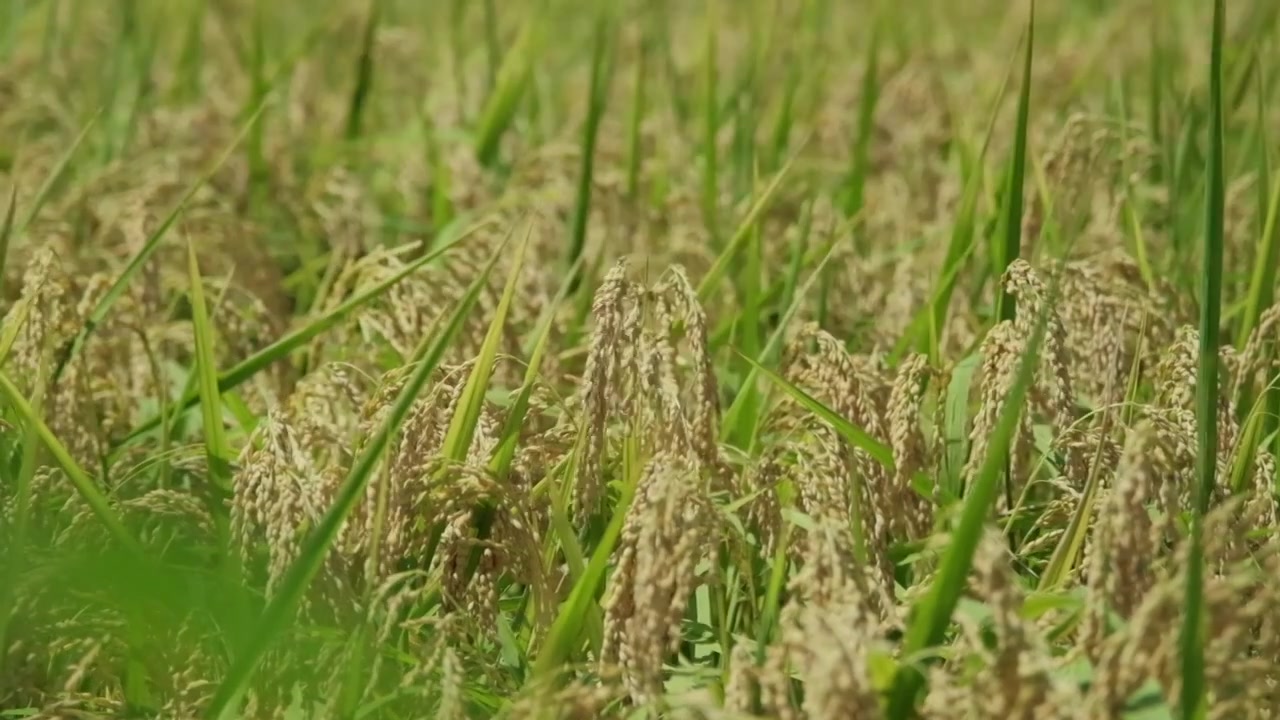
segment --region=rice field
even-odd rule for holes
[[[0,718],[505,719],[1055,720],[1280,718],[1280,544],[1276,468],[1280,447],[1280,180],[1276,179],[1280,5],[1270,0],[918,0],[611,0],[280,0],[7,0],[0,16]]]

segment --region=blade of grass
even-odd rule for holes
[[[518,104],[528,86],[539,19],[535,16],[527,20],[514,44],[503,61],[496,83],[483,108],[476,130],[476,156],[482,165],[492,166],[496,160],[501,138],[513,122]]]
[[[717,77],[718,51],[718,9],[716,0],[709,0],[707,4],[706,25],[703,62],[703,123],[702,152],[703,166],[702,199],[704,221],[711,238],[713,248],[718,242],[719,191],[717,138],[719,127],[719,115]]]
[[[63,368],[77,356],[88,338],[107,315],[114,304],[124,293],[128,285],[158,248],[165,235],[195,195],[226,162],[254,124],[258,116],[265,108],[265,103],[257,108],[249,120],[207,170],[190,186],[160,223],[154,229],[89,314],[84,325],[73,341],[69,350],[61,360],[53,376],[55,382],[59,379]]]
[[[207,707],[204,717],[213,720],[230,720],[236,713],[235,707],[247,689],[252,675],[263,655],[285,628],[312,580],[321,567],[343,524],[364,495],[364,490],[384,451],[404,421],[430,375],[440,363],[476,301],[502,251],[501,247],[473,281],[440,332],[424,338],[413,358],[415,369],[396,399],[379,429],[369,438],[337,492],[333,504],[306,538],[295,561],[287,571],[276,594],[264,610],[246,643],[235,656],[230,669]]]
[[[35,219],[52,195],[53,191],[65,176],[72,160],[102,113],[102,109],[98,109],[89,119],[68,148],[59,158],[35,195],[30,208],[24,215],[23,219],[13,230],[12,237],[19,237]],[[16,206],[16,184],[13,189],[9,213],[13,213]],[[5,222],[10,227],[11,219]],[[5,237],[6,244],[11,238]]]
[[[1191,515],[1190,556],[1188,561],[1180,643],[1182,683],[1179,705],[1180,716],[1186,720],[1204,716],[1203,580],[1203,524],[1216,480],[1218,387],[1219,373],[1219,342],[1224,241],[1225,184],[1223,162],[1224,148],[1222,62],[1225,7],[1224,0],[1215,0],[1211,44],[1208,154],[1207,161],[1207,194],[1205,203],[1204,264],[1201,275],[1200,347],[1196,387],[1197,443],[1197,487],[1195,508]]]
[[[607,9],[601,9],[596,20],[591,69],[588,111],[583,130],[578,184],[574,213],[572,219],[570,244],[567,265],[575,265],[583,252],[590,212],[595,150],[600,121],[605,111],[612,72],[612,22]]]
[[[213,342],[213,329],[210,322],[197,256],[193,244],[188,242],[188,265],[196,357],[196,372],[203,416],[203,431],[209,477],[215,487],[225,493],[231,492],[230,463],[232,456],[223,425],[221,394],[218,389],[217,372]]]
[[[447,430],[440,452],[443,457],[454,462],[461,462],[466,459],[484,403],[497,353],[521,268],[532,231],[530,225],[510,270],[504,290],[478,354],[466,381]]]
[[[870,141],[874,130],[874,115],[879,94],[878,79],[878,65],[883,19],[882,14],[878,14],[873,21],[870,41],[868,45],[861,85],[861,97],[859,103],[857,132],[854,141],[851,165],[843,193],[843,210],[847,218],[853,218],[859,215],[862,208],[866,175],[868,170]]]
[[[1267,206],[1264,224],[1259,239],[1244,312],[1238,336],[1238,349],[1243,349],[1263,312],[1273,304],[1277,280],[1277,265],[1280,261],[1280,232],[1278,226],[1280,211],[1280,182],[1275,182],[1272,186]]]
[[[485,35],[486,57],[486,90],[492,92],[496,86],[500,64],[499,59],[501,55],[496,6],[495,8],[494,0],[483,0],[483,16]]]
[[[941,482],[945,495],[961,497],[963,481],[963,468],[969,453],[969,400],[972,383],[980,362],[980,356],[972,353],[954,366],[947,388],[944,412],[944,434],[946,445],[945,457],[946,463]]]
[[[905,720],[912,715],[919,690],[925,681],[921,670],[909,661],[922,652],[941,643],[961,594],[978,545],[995,499],[999,493],[1009,451],[1038,361],[1047,325],[1047,312],[1040,312],[1013,381],[989,440],[988,451],[964,498],[962,507],[937,573],[927,591],[914,607],[903,647],[904,662],[895,675],[886,716],[892,720]],[[1050,291],[1050,298],[1056,296],[1056,280]]]
[[[857,448],[866,452],[869,456],[888,469],[892,469],[894,465],[891,449],[834,411],[805,391],[755,360],[739,353],[759,374],[776,385],[795,401],[827,422],[847,441]]]
[[[15,182],[11,187],[10,197],[3,225],[0,225],[0,297],[3,297],[5,271],[7,264],[8,252],[13,233],[15,214],[17,202],[17,186]]]
[[[182,48],[178,61],[178,78],[174,85],[173,92],[180,99],[190,100],[200,96],[202,86],[201,73],[204,58],[203,43],[204,22],[207,9],[205,0],[194,0],[188,16]]]
[[[783,181],[789,174],[799,153],[803,148],[803,143],[762,191],[751,206],[728,243],[699,283],[697,289],[697,297],[704,302],[716,291],[729,269],[731,263],[750,238],[750,230],[771,203]]]
[[[549,342],[556,311],[572,291],[570,282],[565,282],[549,304],[534,333],[534,340],[518,395],[511,405],[499,436],[499,441],[489,466],[491,471],[500,479],[506,479],[515,454],[520,432]],[[577,265],[583,265],[581,256]]]
[[[1023,186],[1026,167],[1028,123],[1034,49],[1035,1],[1030,1],[1026,38],[1025,53],[1012,158],[1007,177],[1004,213],[1001,224],[1003,243],[994,254],[996,265],[993,269],[995,281],[999,281],[1010,264],[1019,257],[1022,239],[1021,235],[1023,212]],[[1012,320],[1016,313],[1014,297],[1005,288],[1001,288],[998,294],[996,317],[1000,320]]]
[[[760,352],[755,365],[751,366],[738,392],[724,415],[722,423],[722,439],[734,441],[740,447],[747,449],[758,425],[759,415],[749,410],[754,404],[754,398],[759,395],[757,365],[765,366],[772,361],[781,346],[786,330],[810,290],[821,274],[845,234],[837,234],[816,267],[809,275],[803,284],[794,294],[789,304]]]
[[[354,140],[360,136],[366,103],[373,84],[374,72],[374,52],[379,22],[382,14],[382,0],[370,0],[369,8],[364,27],[361,46],[357,61],[356,78],[348,105],[345,135],[348,140]]]
[[[627,196],[634,203],[638,198],[642,161],[641,154],[642,128],[646,112],[647,67],[651,52],[650,41],[646,32],[639,45],[633,81],[633,93],[630,118],[628,125]]]
[[[553,622],[541,650],[535,660],[529,681],[550,681],[578,645],[587,611],[603,582],[609,559],[620,537],[625,519],[635,492],[634,482],[623,483],[622,491],[614,507],[612,518],[583,573],[571,590],[568,598]]]
[[[1037,584],[1037,589],[1041,591],[1054,591],[1064,586],[1070,574],[1075,568],[1083,549],[1101,482],[1101,454],[1104,444],[1099,440],[1081,499],[1077,505]],[[1138,376],[1141,365],[1143,334],[1139,333],[1138,344],[1130,370],[1128,387],[1132,388],[1134,379]],[[1110,424],[1111,412],[1104,409],[1099,437],[1106,437]],[[1129,406],[1127,401],[1119,412],[1123,417],[1123,408]],[[1111,397],[1109,386],[1105,396]],[[1143,325],[1145,331],[1145,317]]]
[[[218,390],[223,393],[237,387],[270,365],[285,358],[290,353],[345,320],[351,313],[375,300],[396,284],[453,248],[474,231],[486,225],[482,223],[468,228],[456,238],[432,250],[382,281],[363,292],[354,296],[262,349],[221,374],[218,380]],[[138,426],[120,444],[125,444],[160,426],[163,418],[156,416]],[[199,402],[198,394],[188,391],[170,412],[174,415],[183,412]]]

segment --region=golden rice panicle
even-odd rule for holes
[[[877,584],[868,578],[868,569],[855,560],[847,524],[823,520],[805,532],[804,557],[799,569],[789,581],[789,598],[781,613],[778,641],[766,651],[766,665],[757,672],[762,707],[770,717],[807,718],[881,717],[879,694],[870,677],[868,653],[889,651],[880,640],[891,605]],[[804,686],[804,700],[798,704],[791,694],[791,677],[798,677]]]
[[[970,432],[970,453],[963,472],[965,478],[972,478],[985,460],[990,438],[1016,377],[1018,361],[1025,347],[1025,339],[1010,321],[1003,321],[992,327],[979,348],[982,359],[979,384],[980,404]],[[1028,469],[1031,438],[1030,417],[1023,411],[1020,420],[1020,426],[1010,453],[1012,478],[1022,482]],[[1000,498],[1001,505],[1007,504],[1005,498]]]
[[[971,591],[992,611],[992,622],[997,644],[995,651],[980,651],[987,656],[970,690],[976,717],[1037,719],[1047,717],[1071,717],[1064,709],[1078,706],[1079,698],[1069,685],[1055,680],[1052,657],[1034,625],[1022,617],[1024,595],[1012,570],[1007,545],[1000,533],[988,529],[979,545],[970,582]]]
[[[1172,343],[1161,356],[1155,370],[1156,390],[1156,400],[1162,407],[1184,409],[1193,407],[1195,396],[1199,334],[1195,327],[1185,325],[1178,328]]]
[[[1038,241],[1045,222],[1051,220],[1059,233],[1068,236],[1079,234],[1090,219],[1091,202],[1095,199],[1098,173],[1113,169],[1107,167],[1115,132],[1083,113],[1075,112],[1066,119],[1044,160],[1044,174],[1049,196],[1054,200],[1050,209],[1045,207],[1044,194],[1035,191],[1036,186],[1032,184],[1028,191],[1029,201],[1027,211],[1024,215],[1022,236],[1033,246]],[[1024,246],[1024,253],[1031,255],[1033,249]]]
[[[724,708],[729,711],[744,714],[753,712],[757,703],[759,670],[756,665],[754,650],[746,642],[736,642],[731,652],[728,676],[724,693]]]
[[[894,475],[889,488],[894,496],[892,502],[904,510],[894,518],[899,524],[889,529],[896,538],[918,539],[928,534],[932,526],[932,504],[914,489],[914,474],[931,466],[930,450],[926,444],[920,419],[926,384],[931,374],[925,355],[913,354],[905,359],[899,368],[890,396],[887,412],[890,444],[895,462]]]
[[[616,699],[616,691],[611,685],[603,683],[588,684],[584,681],[570,680],[562,687],[556,688],[544,683],[538,685],[530,692],[525,692],[496,715],[502,720],[599,720],[618,716],[619,713],[605,714],[606,707]]]
[[[1084,701],[1084,717],[1119,717],[1132,696],[1148,679],[1166,680],[1177,673],[1178,653],[1177,640],[1183,591],[1182,580],[1165,580],[1155,585],[1141,597],[1141,603],[1123,628],[1105,638],[1093,653],[1093,679]],[[1167,683],[1163,683],[1166,697],[1177,697],[1176,692]]]
[[[680,322],[688,349],[691,378],[691,416],[689,420],[693,450],[705,468],[716,472],[720,463],[718,444],[720,425],[720,406],[717,380],[708,343],[707,316],[684,270],[678,266],[672,266],[667,272],[667,280],[659,291],[669,296],[680,311]]]
[[[1005,287],[1020,303],[1014,325],[1024,344],[1030,340],[1037,320],[1043,312],[1046,316],[1047,327],[1040,353],[1040,363],[1035,382],[1030,389],[1031,406],[1048,417],[1057,431],[1056,443],[1063,448],[1066,458],[1064,473],[1070,485],[1077,488],[1083,487],[1087,479],[1088,461],[1071,437],[1074,428],[1076,396],[1072,378],[1068,333],[1055,304],[1049,305],[1048,288],[1026,261],[1019,259],[1011,263],[1005,274]],[[1056,266],[1053,271],[1060,274],[1062,269]]]
[[[119,410],[119,396],[114,388],[100,381],[107,368],[86,369],[83,357],[67,366],[56,384],[52,382],[53,372],[85,320],[87,310],[82,307],[83,290],[67,270],[63,261],[47,244],[33,251],[28,263],[19,298],[8,310],[2,326],[8,331],[14,323],[21,323],[5,363],[5,372],[28,398],[39,398],[43,416],[50,429],[64,444],[74,459],[84,467],[98,467],[107,445],[107,431],[127,422],[126,410]],[[102,413],[95,400],[95,394],[101,397],[108,412]]]
[[[1157,581],[1160,561],[1165,554],[1166,543],[1173,540],[1180,509],[1177,466],[1186,457],[1165,442],[1166,437],[1151,421],[1143,421],[1130,432],[1113,483],[1101,500],[1096,523],[1087,552],[1087,601],[1082,633],[1082,645],[1089,653],[1096,653],[1106,632],[1107,615],[1112,612],[1125,619],[1133,614]],[[1154,520],[1149,509],[1152,505],[1156,511]]]
[[[628,265],[624,257],[610,269],[594,296],[592,314],[595,325],[591,335],[581,391],[584,434],[582,458],[575,487],[575,504],[581,512],[595,513],[603,497],[603,457],[606,451],[611,404],[617,404],[617,384],[626,370],[622,365],[624,353],[634,353],[638,342],[639,318],[630,302],[638,291],[626,276]]]
[[[1262,314],[1257,325],[1250,334],[1246,344],[1238,359],[1239,369],[1237,373],[1235,400],[1237,404],[1241,402],[1241,395],[1246,391],[1259,394],[1272,383],[1280,384],[1280,376],[1276,375],[1280,367],[1280,303],[1267,308]]]
[[[35,391],[37,379],[48,376],[39,372],[63,342],[75,332],[73,290],[71,278],[63,271],[60,260],[50,247],[42,246],[33,253],[26,267],[19,299],[9,307],[4,319],[4,327],[8,330],[13,323],[22,323],[6,361],[6,372],[20,383],[20,388],[30,395]]]
[[[698,580],[698,567],[705,559],[714,562],[714,549],[718,544],[715,513],[708,496],[708,482],[698,471],[695,459],[662,453],[646,464],[624,524],[615,568],[603,603],[606,613],[602,668],[618,668],[631,701],[642,705],[662,695],[663,663],[676,649],[681,637],[681,623],[689,597]]]
[[[880,705],[880,693],[871,680],[868,653],[878,645],[874,625],[855,603],[838,603],[830,605],[806,606],[782,631],[793,658],[799,658],[799,673],[805,689],[802,707],[805,716],[811,720],[839,720],[852,717],[874,720],[883,716]]]
[[[737,499],[748,498],[740,513],[745,528],[758,538],[761,552],[768,556],[772,556],[780,539],[783,519],[776,489],[786,474],[779,455],[771,450],[755,463],[734,476],[733,498]]]
[[[807,411],[789,402],[784,410],[800,415],[794,421],[812,441],[797,447],[797,477],[792,481],[802,488],[802,508],[807,513],[823,514],[832,511],[847,517],[853,502],[860,502],[870,556],[883,573],[887,586],[892,587],[892,564],[887,556],[895,528],[910,528],[920,521],[916,506],[899,502],[902,494],[885,467],[860,448],[853,447],[838,436],[831,427]],[[790,345],[784,372],[787,378],[878,440],[889,441],[890,435],[887,414],[892,385],[885,380],[880,358],[854,357],[845,351],[841,342],[828,333],[809,324]],[[817,352],[805,352],[807,341],[816,343]]]
[[[444,529],[433,565],[441,570],[447,610],[460,610],[486,633],[496,632],[499,594],[504,579],[527,586],[531,595],[535,633],[541,633],[550,622],[550,613],[555,609],[543,601],[549,594],[548,582],[539,550],[542,546],[539,528],[534,523],[526,498],[500,485],[476,470],[459,473],[456,486],[444,485],[429,502],[452,506],[444,522]],[[488,503],[494,510],[488,537],[484,539],[478,538],[473,509],[480,503]],[[471,500],[469,504],[446,501],[438,495],[453,491]],[[475,553],[479,554],[478,563],[469,579],[466,573]],[[418,515],[431,517],[427,510],[420,505]]]
[[[251,435],[237,459],[238,469],[233,479],[233,496],[230,510],[232,539],[239,551],[248,573],[254,566],[259,544],[264,544],[267,558],[265,590],[269,597],[273,594],[278,583],[296,558],[307,528],[316,526],[329,506],[333,489],[329,472],[315,465],[310,454],[279,409],[271,410]]]
[[[859,470],[847,446],[828,425],[815,418],[804,424],[809,438],[792,446],[794,460],[791,477],[799,510],[823,526],[824,531],[807,533],[791,549],[792,556],[803,565],[812,565],[813,572],[793,576],[801,592],[822,595],[844,591],[844,582],[856,579],[861,584],[866,573],[883,610],[891,606],[893,591],[893,566],[888,554],[892,514],[869,502],[870,492],[856,486]],[[848,532],[832,536],[832,528],[853,526],[853,502],[861,503],[869,565],[854,572],[849,570],[853,555],[852,538]]]
[[[670,296],[664,293],[651,293],[653,323],[643,329],[639,351],[640,373],[632,387],[635,393],[629,406],[635,408],[647,449],[654,453],[662,450],[699,459],[693,455],[693,433],[685,413],[677,367],[677,347],[671,336],[671,329],[677,323]]]
[[[1197,382],[1199,349],[1199,331],[1191,326],[1182,326],[1176,332],[1174,341],[1163,353],[1155,370],[1156,404],[1174,418],[1177,424],[1186,435],[1190,444],[1194,445],[1197,431],[1194,409]],[[1233,358],[1233,349],[1225,345],[1220,349],[1221,373],[1219,380],[1219,402],[1217,410],[1218,442],[1217,466],[1218,492],[1225,493],[1225,483],[1229,482],[1232,451],[1240,430],[1234,403],[1231,398],[1229,369],[1238,364]]]
[[[436,371],[436,381],[425,395],[414,402],[401,430],[393,440],[384,467],[377,470],[366,488],[364,501],[353,517],[359,530],[351,536],[351,551],[370,562],[369,581],[377,583],[399,570],[421,561],[431,534],[431,527],[417,512],[423,496],[429,492],[431,480],[440,467],[439,454],[452,414],[461,395],[466,375],[465,368],[447,368]],[[368,439],[380,424],[404,381],[403,373],[396,372],[385,377],[382,385],[361,410],[363,428],[360,436]],[[367,557],[376,547],[377,557]]]

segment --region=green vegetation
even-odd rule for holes
[[[0,14],[0,718],[508,718],[1052,719],[1272,718],[1280,711],[1280,523],[1276,471],[1280,442],[1280,187],[1274,172],[1279,5],[1269,0],[1129,2],[604,1],[211,0],[12,0]]]

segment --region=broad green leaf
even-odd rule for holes
[[[1178,709],[1183,720],[1203,717],[1206,702],[1204,684],[1203,525],[1216,481],[1216,459],[1218,450],[1219,342],[1224,246],[1225,205],[1223,88],[1222,65],[1225,0],[1215,0],[1209,73],[1210,96],[1205,221],[1200,300],[1201,304],[1199,360],[1196,381],[1196,419],[1197,423],[1196,500],[1191,519],[1190,550],[1186,571],[1186,583],[1180,643],[1182,683]]]
[[[961,495],[963,480],[963,469],[969,456],[969,407],[971,386],[981,358],[978,354],[971,354],[956,364],[952,370],[945,397],[944,418],[945,465],[941,484],[946,495],[957,498]]]

